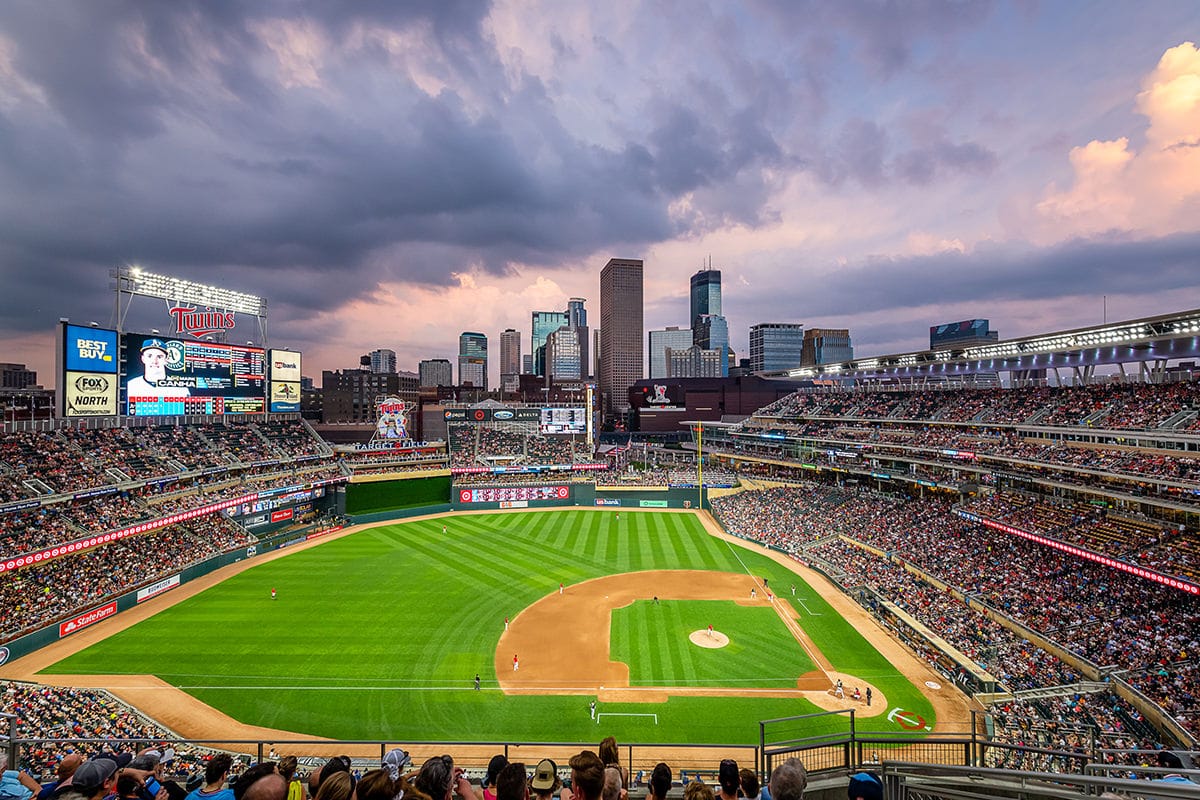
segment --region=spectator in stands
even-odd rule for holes
[[[861,772],[851,776],[848,785],[847,792],[849,800],[883,800],[883,789],[882,784],[878,777],[868,772]]]
[[[603,800],[626,800],[627,793],[623,785],[623,778],[620,770],[614,766],[609,766],[605,768],[604,786],[602,792],[602,796]]]
[[[688,783],[684,790],[684,800],[714,800],[714,793],[710,787],[699,778]]]
[[[747,800],[760,800],[762,794],[757,774],[753,771],[749,769],[744,768],[739,771],[739,778],[740,786],[743,797]]]
[[[486,772],[481,784],[482,792],[484,800],[496,800],[496,782],[499,774],[508,763],[507,758],[502,754],[496,754],[490,760]]]
[[[356,783],[352,774],[348,771],[337,771],[327,777],[322,781],[314,800],[351,800],[354,794]]]
[[[225,786],[232,764],[231,756],[223,752],[212,757],[205,768],[205,784],[189,794],[186,800],[234,800],[233,790]]]
[[[601,800],[605,777],[605,766],[602,760],[594,751],[585,750],[571,758],[569,762],[572,772],[572,780],[571,789],[563,789],[562,800]]]
[[[557,773],[557,765],[552,759],[542,759],[537,765],[529,784],[531,790],[538,800],[551,800],[562,788],[562,782]]]
[[[734,759],[723,759],[720,763],[718,773],[719,794],[717,794],[718,800],[737,800],[740,787],[740,779],[738,765]]]
[[[52,796],[61,784],[68,781],[83,762],[82,756],[78,753],[72,752],[62,757],[56,767],[56,781],[45,784],[37,795],[38,800],[46,800]],[[0,755],[0,758],[6,758],[6,755]]]
[[[787,759],[773,770],[768,785],[769,793],[772,800],[802,800],[807,783],[807,774],[803,763],[795,757]]]
[[[665,800],[673,782],[673,775],[669,766],[663,762],[659,762],[653,769],[649,778],[647,800]]]
[[[425,760],[414,781],[415,786],[434,800],[450,800],[452,795],[457,795],[465,800],[480,800],[461,768],[455,767],[451,756],[444,755]]]
[[[0,751],[0,800],[28,800],[41,791],[43,787],[23,770],[8,770],[8,751]]]
[[[497,800],[529,800],[529,786],[527,780],[525,764],[521,762],[510,762],[500,771],[496,779],[496,794]]]
[[[57,796],[60,800],[98,800],[111,794],[115,791],[117,781],[118,767],[117,763],[107,758],[96,758],[82,763],[72,777],[70,785],[64,788]]]
[[[232,789],[235,800],[285,800],[288,790],[288,782],[278,773],[274,762],[263,762],[248,769],[240,775],[233,785]]]
[[[279,773],[288,784],[287,800],[304,800],[304,791],[302,783],[297,779],[296,774],[298,767],[298,759],[291,754],[280,759],[277,768]]]

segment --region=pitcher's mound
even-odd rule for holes
[[[729,638],[724,634],[714,630],[711,635],[707,629],[701,629],[690,634],[689,638],[692,643],[699,646],[707,648],[719,648],[727,646],[729,642]]]

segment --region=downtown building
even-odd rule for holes
[[[600,273],[600,314],[601,318],[599,387],[602,395],[602,408],[607,418],[624,417],[630,409],[628,393],[631,386],[642,378],[644,369],[643,358],[643,276],[644,262],[640,259],[614,259],[609,260]]]
[[[680,350],[690,348],[693,344],[692,332],[690,328],[680,328],[676,326],[670,326],[662,330],[651,330],[648,334],[648,349],[649,379],[668,377],[667,362],[667,349]]]
[[[804,325],[797,323],[760,323],[750,327],[749,336],[750,361],[749,366],[751,372],[778,371],[797,368],[801,365],[804,335]]]
[[[418,367],[419,385],[423,387],[453,386],[453,368],[451,362],[446,359],[428,359],[420,361]]]
[[[462,332],[459,338],[459,353],[458,357],[459,385],[469,385],[486,390],[488,373],[487,350],[487,336],[477,332]]]
[[[812,328],[804,331],[800,366],[815,366],[852,360],[854,356],[849,329]]]
[[[521,373],[522,361],[520,341],[521,335],[519,331],[509,328],[502,332],[500,338],[500,390],[505,393],[512,393],[517,391],[519,386],[519,377]]]

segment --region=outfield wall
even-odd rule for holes
[[[577,483],[548,481],[544,484],[530,485],[476,485],[455,487],[451,500],[451,507],[457,511],[483,511],[500,509],[569,507],[569,506],[656,509],[670,508],[681,509],[695,509],[701,505],[699,490],[662,487],[620,487],[600,486],[590,483]]]
[[[347,484],[345,488],[345,513],[352,516],[370,515],[402,509],[421,508],[447,504],[451,493],[451,480],[448,474],[429,476],[415,474],[411,477]]]

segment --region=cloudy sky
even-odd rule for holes
[[[568,296],[584,296],[598,325],[598,270],[612,256],[646,259],[646,326],[687,325],[687,279],[708,258],[723,271],[725,312],[740,356],[756,321],[850,327],[859,356],[926,346],[928,325],[979,316],[1007,337],[1100,322],[1105,295],[1109,320],[1200,307],[1200,26],[1200,2],[951,2],[940,0],[537,2],[530,0],[362,0],[347,4],[293,0],[159,2],[6,0],[0,7],[0,361],[29,362],[51,385],[53,324],[60,317],[109,324],[114,314],[108,271],[122,263],[262,294],[269,299],[271,343],[304,350],[306,374],[349,366],[375,346],[395,349],[403,369],[426,357],[452,357],[464,328],[497,336],[507,326],[529,333],[531,309],[562,309]],[[136,303],[131,325],[168,327],[161,300]]]

